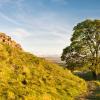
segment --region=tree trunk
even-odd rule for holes
[[[92,71],[93,79],[97,80],[97,75],[95,71]]]

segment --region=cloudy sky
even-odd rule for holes
[[[19,43],[20,43],[25,50],[33,53],[37,55],[58,55],[62,53],[62,49],[66,47],[70,43],[70,39],[72,32],[73,26],[82,21],[86,19],[100,19],[100,0],[0,0],[0,31],[3,32],[4,32],[8,35],[9,35]]]

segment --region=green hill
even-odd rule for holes
[[[86,85],[85,81],[75,76],[68,70],[58,66],[58,65],[51,63],[50,62],[45,60],[46,59],[39,58],[29,53],[25,52],[24,51],[19,44],[18,44],[12,40],[11,39],[11,38],[7,36],[3,33],[0,33],[0,100],[73,100],[73,98],[82,93],[86,91]]]

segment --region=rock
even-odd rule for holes
[[[2,42],[8,45],[14,47],[12,48],[17,48],[21,50],[22,50],[21,45],[17,43],[13,40],[12,40],[10,36],[8,36],[4,33],[0,33],[0,42]]]

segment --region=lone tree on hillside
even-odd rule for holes
[[[96,76],[100,70],[100,20],[86,20],[82,22],[77,24],[78,25],[74,27],[73,31],[74,31],[71,39],[71,43],[70,46],[66,47],[63,51],[61,58],[64,61],[66,61],[66,64],[68,68],[72,70],[76,68],[77,67],[83,67],[84,65],[88,65],[90,70],[95,74],[92,75]]]

